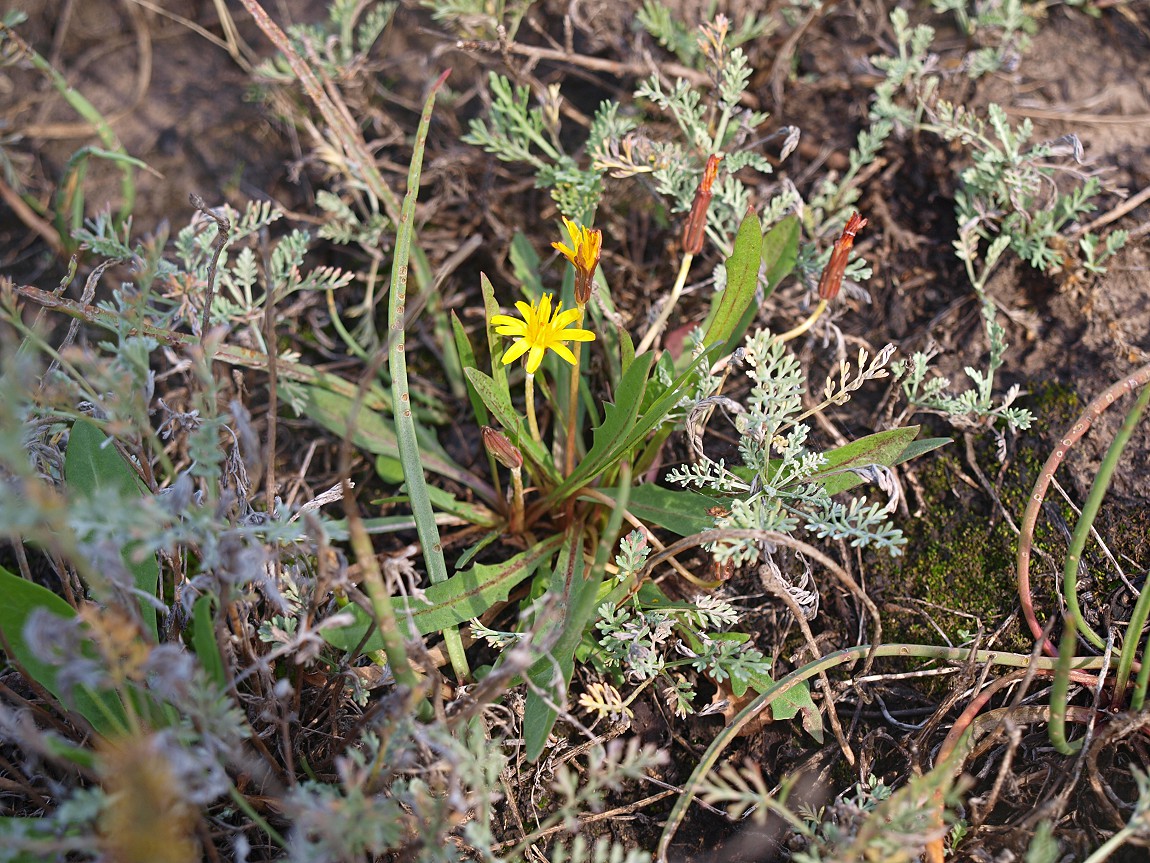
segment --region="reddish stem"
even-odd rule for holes
[[[1031,592],[1029,573],[1030,557],[1034,533],[1040,509],[1056,470],[1070,450],[1104,411],[1122,396],[1150,382],[1150,363],[1120,382],[1114,384],[1092,401],[1079,419],[1062,438],[1043,466],[1037,481],[1030,495],[1020,529],[1017,560],[1017,587],[1023,614],[1034,637],[1042,640],[1043,651],[1050,656],[1057,656],[1057,650],[1051,641],[1043,635],[1043,627],[1038,621]]]

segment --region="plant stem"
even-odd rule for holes
[[[635,350],[636,355],[642,354],[650,348],[666,323],[683,290],[694,255],[685,252],[676,281],[668,298],[661,309],[659,316],[649,329]]]
[[[809,317],[793,329],[775,337],[775,341],[786,342],[799,336],[809,330],[826,309],[827,305],[827,300],[820,300]]]
[[[1150,682],[1150,661],[1144,660],[1140,666],[1130,704],[1131,710],[1135,712],[1142,711],[1148,686]],[[1150,646],[1150,635],[1148,635],[1143,650],[1143,657],[1147,657],[1146,651]],[[1147,588],[1143,587],[1143,596],[1147,593]]]
[[[390,596],[380,570],[371,541],[358,514],[353,507],[348,508],[348,531],[352,549],[362,570],[364,586],[372,605],[372,609],[392,673],[397,683],[414,691],[418,690],[420,682],[409,662]]]
[[[1067,614],[1064,619],[1064,629],[1059,645],[1059,654],[1056,662],[1055,673],[1050,696],[1050,719],[1048,725],[1048,733],[1052,744],[1059,753],[1065,755],[1073,755],[1082,747],[1082,740],[1076,740],[1073,744],[1066,739],[1065,724],[1071,665],[1076,653],[1076,628],[1074,616]]]
[[[284,837],[269,824],[254,808],[241,792],[232,785],[229,789],[229,793],[233,801],[240,810],[275,843],[282,848],[287,848],[288,844]]]
[[[666,863],[668,849],[676,831],[702,782],[728,745],[736,739],[743,728],[773,702],[819,672],[867,657],[913,657],[980,664],[989,663],[1018,667],[1024,667],[1032,663],[1042,669],[1053,669],[1056,660],[1044,657],[1034,659],[1025,655],[994,651],[911,644],[880,644],[876,646],[863,645],[838,651],[801,667],[777,681],[754,699],[718,734],[699,761],[667,819],[657,847],[656,861]],[[1076,669],[1098,669],[1104,661],[1103,657],[1076,658],[1072,663]]]
[[[1125,697],[1125,691],[1133,665],[1139,639],[1150,610],[1150,590],[1143,588],[1139,595],[1126,630],[1126,635],[1120,655],[1115,681],[1112,706],[1119,710]],[[1138,681],[1131,703],[1133,709],[1140,710],[1145,694],[1145,682],[1142,669],[1147,668],[1150,672],[1150,661],[1144,661],[1139,670]],[[1138,699],[1138,707],[1133,707],[1134,699]]]
[[[538,428],[535,409],[534,388],[534,375],[527,372],[525,384],[526,407],[529,430],[534,442],[542,444],[541,436]]]
[[[1128,824],[1109,838],[1090,855],[1083,863],[1102,863],[1106,860],[1131,837],[1140,831]]]
[[[1077,596],[1077,583],[1082,553],[1122,453],[1144,412],[1150,397],[1150,386],[1144,386],[1107,451],[1094,478],[1090,492],[1079,516],[1065,560],[1063,578],[1063,591],[1068,610],[1073,617],[1077,628],[1092,645],[1100,649],[1104,646],[1104,641],[1088,624],[1082,615]],[[1131,641],[1127,672],[1133,659],[1132,651],[1137,639]],[[1141,627],[1133,628],[1133,620],[1128,632],[1136,634],[1141,632]],[[1122,652],[1122,660],[1127,659],[1128,652],[1125,646]],[[1119,676],[1124,689],[1125,680],[1122,676],[1120,663]],[[1121,697],[1121,687],[1115,690],[1115,697]]]
[[[1056,655],[1055,647],[1045,636],[1036,614],[1030,584],[1029,565],[1035,530],[1044,498],[1057,469],[1069,451],[1089,428],[1094,421],[1122,395],[1150,382],[1150,365],[1145,365],[1110,387],[1091,402],[1078,420],[1063,436],[1044,464],[1030,495],[1020,527],[1017,558],[1017,585],[1023,615],[1033,636],[1042,640],[1044,652]]]
[[[511,533],[516,534],[521,532],[523,528],[524,510],[522,472],[521,468],[511,467],[512,493],[509,518],[509,529]]]
[[[578,400],[580,380],[580,367],[583,350],[583,343],[573,343],[573,349],[575,364],[570,370],[570,381],[566,437],[564,477],[569,476],[574,469],[576,429],[578,421]],[[583,328],[585,306],[578,306],[579,314],[576,324],[576,328]]]

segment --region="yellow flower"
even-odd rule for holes
[[[595,340],[594,332],[582,329],[565,329],[580,317],[579,309],[562,310],[562,302],[557,306],[553,316],[551,308],[552,294],[545,294],[536,306],[520,301],[515,304],[524,320],[505,315],[494,315],[491,320],[498,334],[515,337],[516,341],[503,356],[503,364],[509,364],[527,353],[526,370],[529,374],[534,374],[548,349],[555,351],[559,356],[572,365],[577,364],[573,352],[562,342],[569,341],[585,342]]]
[[[584,306],[590,298],[593,278],[601,256],[602,232],[598,229],[590,229],[564,217],[562,218],[572,241],[573,248],[559,242],[553,242],[552,246],[569,260],[575,268],[576,273],[575,286],[575,299],[578,306]]]

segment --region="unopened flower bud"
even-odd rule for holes
[[[830,258],[822,273],[818,287],[819,300],[828,301],[833,300],[840,291],[852,246],[857,232],[868,224],[868,220],[862,217],[856,212],[849,219],[840,238],[835,242]]]
[[[503,466],[513,470],[520,470],[523,465],[523,458],[519,449],[512,444],[505,434],[491,427],[483,426],[482,431],[483,442],[488,452]]]
[[[712,187],[717,175],[718,166],[722,155],[710,155],[685,223],[682,238],[683,251],[687,254],[696,255],[702,251],[709,205],[712,198]]]

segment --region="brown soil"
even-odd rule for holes
[[[910,469],[904,526],[914,542],[902,565],[847,554],[854,573],[892,617],[925,597],[952,638],[958,621],[937,608],[975,579],[973,593],[997,590],[966,625],[992,632],[1015,612],[1011,520],[1018,521],[1028,489],[1054,441],[1096,394],[1150,360],[1150,206],[1144,203],[1110,224],[1136,232],[1102,278],[1039,274],[1019,264],[1000,267],[988,290],[1003,311],[1010,344],[999,386],[1023,385],[1041,419],[1035,431],[1008,440],[1003,464],[989,435],[956,443]],[[179,22],[133,4],[47,0],[18,31],[108,118],[125,150],[155,170],[139,174],[134,233],[187,223],[191,191],[215,204],[268,197],[294,213],[315,214],[313,194],[323,181],[304,134],[251,96],[248,76],[232,57]],[[423,10],[408,4],[372,56],[374,66],[358,98],[372,111],[360,118],[399,189],[421,92],[445,66],[453,66],[454,107],[435,118],[425,174],[421,235],[434,267],[475,233],[485,242],[443,288],[462,305],[476,300],[479,271],[502,274],[512,230],[523,229],[542,250],[555,207],[520,171],[457,143],[467,117],[479,113],[486,68],[507,72],[506,59],[524,79],[561,80],[576,112],[588,114],[602,97],[626,97],[637,80],[631,68],[572,69],[511,54],[460,50]],[[1038,141],[1076,132],[1091,168],[1106,169],[1100,215],[1150,186],[1150,29],[1145,2],[1107,3],[1098,20],[1055,5],[1016,71],[991,75],[972,85],[960,74],[947,79],[944,96],[977,109],[998,101],[1016,122],[1031,117]],[[860,207],[872,220],[858,247],[875,268],[871,305],[854,304],[836,320],[848,338],[876,347],[894,341],[904,355],[934,340],[941,346],[940,368],[960,380],[964,365],[983,366],[986,344],[967,281],[954,257],[953,152],[925,135],[895,142],[865,188]],[[759,74],[752,93],[772,115],[763,134],[785,124],[803,128],[803,146],[785,170],[802,188],[819,159],[841,167],[865,114],[870,74],[864,59],[892,42],[884,2],[830,4],[796,44],[785,43],[790,27],[747,47]],[[758,760],[771,781],[801,767],[817,778],[808,793],[815,804],[849,787],[869,770],[895,785],[929,761],[955,710],[933,713],[960,682],[885,691],[886,707],[914,724],[930,719],[923,732],[889,725],[874,705],[846,699],[839,710],[864,763],[852,771],[835,751],[819,754],[794,726],[766,726],[728,756]],[[47,211],[69,157],[96,139],[40,74],[19,63],[0,70],[0,145],[31,198]],[[1042,807],[1072,790],[1070,761],[1052,754],[1042,724],[1025,726],[1007,787],[992,812],[972,811],[985,822],[954,859],[987,860],[1023,854]],[[673,232],[658,226],[632,188],[608,188],[606,266],[613,268],[616,300],[628,322],[642,321],[659,293]],[[630,28],[634,3],[565,4],[552,0],[532,10],[518,37],[525,45],[565,39],[562,15],[570,13],[580,55],[611,60],[666,56]],[[1143,422],[1126,453],[1098,528],[1116,559],[1137,580],[1149,564],[1150,427]],[[784,860],[777,831],[743,828],[698,809],[680,832],[674,852],[687,860]],[[6,206],[0,210],[0,273],[50,289],[64,265],[31,223]],[[664,781],[681,784],[722,721],[714,717],[671,726],[659,706],[640,702],[636,730],[673,753]],[[1118,827],[1109,816],[1114,807],[1083,779],[1058,835],[1078,859]],[[1121,406],[1105,415],[1059,475],[1070,499],[1079,506],[1123,413]],[[767,605],[749,613],[764,652],[787,657],[796,649],[784,613]],[[854,633],[838,629],[858,611],[831,589],[818,628],[837,647],[853,642]],[[668,801],[608,828],[651,849]],[[119,173],[96,163],[84,184],[88,213],[119,197]],[[875,428],[890,404],[863,400],[832,418],[853,435]],[[213,2],[168,0],[160,5],[223,38]],[[280,23],[315,21],[325,14],[321,0],[266,3]],[[983,803],[995,780],[1001,749],[966,765]],[[1072,514],[1053,497],[1044,539],[1052,553],[1066,542],[1059,532]],[[784,289],[763,324],[794,324],[799,290]],[[254,55],[269,56],[269,45],[237,4],[229,4]],[[1142,742],[1132,738],[1113,747],[1113,764],[1147,763]],[[1052,612],[1052,572],[1034,574],[1042,618]],[[835,359],[816,341],[804,353],[816,375]],[[962,55],[962,37],[940,33],[944,64]],[[1113,575],[1098,572],[1100,605],[1116,591]],[[747,574],[732,585],[741,594],[762,594],[757,579]],[[1027,650],[1025,629],[1014,622],[1002,638]],[[924,622],[902,635],[936,640]],[[472,431],[445,431],[457,449]],[[1116,780],[1115,794],[1130,799],[1130,783]],[[947,570],[940,594],[932,577],[940,567]],[[955,435],[946,425],[927,418],[936,433]]]

